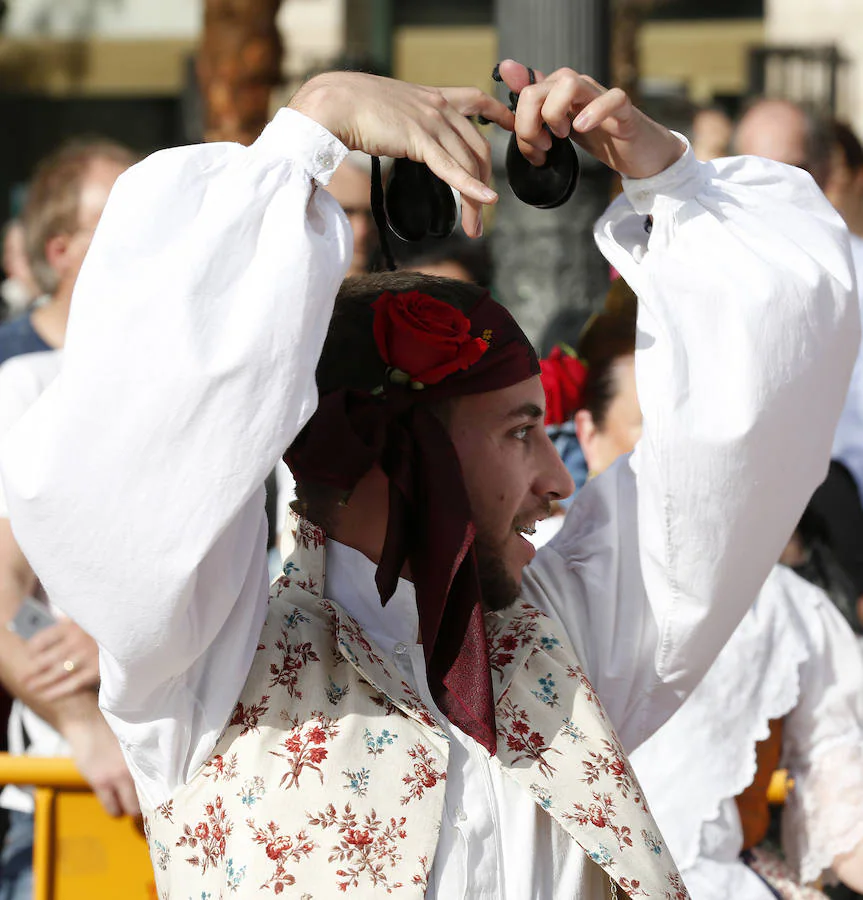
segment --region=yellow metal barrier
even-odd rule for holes
[[[150,860],[145,840],[136,822],[128,817],[113,819],[106,814],[71,760],[17,756],[0,753],[0,783],[35,786],[34,851],[33,865],[34,881],[33,900],[149,900],[156,900],[157,896]]]
[[[770,805],[783,805],[794,786],[794,779],[790,777],[788,770],[784,769],[774,771],[767,792],[767,800]]]

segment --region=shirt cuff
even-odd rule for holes
[[[665,197],[684,202],[696,196],[703,188],[705,180],[701,164],[697,161],[686,137],[676,132],[672,132],[685,146],[685,152],[675,163],[656,175],[640,179],[622,178],[622,184],[625,195],[636,212],[642,215],[651,215],[658,197]]]
[[[311,177],[323,185],[327,185],[335,171],[349,152],[348,148],[319,123],[295,110],[282,107],[251,147],[256,155],[283,160],[288,156],[303,167]]]

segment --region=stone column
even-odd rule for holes
[[[499,134],[494,139],[497,183],[501,199],[496,211],[492,239],[497,295],[512,311],[530,338],[537,342],[547,324],[555,314],[567,308],[588,310],[600,307],[608,287],[608,267],[592,241],[592,225],[608,204],[611,181],[610,171],[579,151],[582,178],[572,199],[555,211],[536,210],[519,202],[507,187],[504,169],[505,139]],[[500,42],[499,59],[511,57],[546,72],[567,65],[607,84],[609,67],[609,0],[496,0],[496,21]]]

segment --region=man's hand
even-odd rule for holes
[[[140,810],[132,778],[126,765],[116,738],[99,711],[94,709],[93,713],[66,725],[62,730],[71,747],[74,760],[80,772],[86,779],[108,814],[112,816],[129,815],[138,815]]]
[[[512,60],[504,60],[498,69],[505,84],[519,95],[515,126],[520,151],[532,164],[541,165],[552,142],[545,125],[558,137],[569,136],[599,160],[623,175],[635,178],[649,177],[663,171],[683,155],[684,146],[670,131],[649,118],[633,106],[627,95],[619,88],[607,90],[591,78],[566,68],[557,70],[547,77],[536,71],[537,84],[531,85],[526,67]]]
[[[491,176],[491,158],[489,144],[466,117],[478,114],[508,130],[513,128],[514,116],[505,105],[474,88],[437,89],[419,86],[361,73],[340,72],[320,75],[307,82],[291,100],[290,106],[320,123],[347,146],[377,156],[406,157],[425,164],[437,175],[462,194],[462,226],[469,236],[481,234],[481,205],[497,202],[497,194],[487,186]]]
[[[23,682],[26,688],[45,702],[51,702],[71,695],[81,690],[98,688],[99,682],[98,648],[95,641],[75,623],[63,618],[54,625],[39,632],[27,642],[28,651],[32,654],[27,671],[23,673]]]

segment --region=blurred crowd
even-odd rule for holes
[[[788,523],[793,535],[756,604],[698,691],[633,761],[694,898],[756,896],[744,882],[752,870],[768,872],[773,896],[855,896],[848,887],[808,884],[827,868],[853,888],[863,886],[863,874],[843,861],[863,835],[862,797],[854,798],[857,820],[836,828],[850,801],[835,786],[843,767],[863,765],[863,748],[843,747],[840,736],[847,731],[841,692],[863,692],[858,643],[863,627],[863,360],[860,356],[836,436],[830,471],[799,523]],[[107,140],[70,142],[35,167],[20,214],[3,228],[2,325],[0,329],[0,437],[34,402],[60,369],[74,285],[113,183],[135,160],[134,151]],[[0,682],[14,700],[7,730],[10,752],[73,757],[110,815],[137,814],[137,799],[119,747],[98,708],[99,663],[96,642],[52,607],[15,540],[0,491],[0,615],[9,627],[0,629]],[[564,310],[548,324],[540,345],[548,404],[546,426],[578,487],[601,473],[638,444],[641,422],[635,379],[638,298],[616,278],[600,313]],[[698,111],[689,135],[699,160],[741,153],[763,156],[807,170],[847,224],[859,284],[863,286],[863,145],[847,123],[827,121],[784,99],[754,101],[736,123],[717,107]],[[353,152],[337,170],[328,188],[348,217],[355,239],[350,275],[380,266],[378,237],[370,205],[371,174],[368,158]],[[494,286],[491,254],[485,241],[457,236],[395,248],[400,268]],[[21,900],[32,895],[33,800],[26,791],[7,786],[0,797],[9,819],[0,862],[0,900]],[[270,541],[276,571],[280,568],[279,539],[291,494],[290,476],[281,468],[269,478]],[[772,775],[788,770],[783,815],[767,802]],[[566,511],[564,504],[538,526],[535,542],[543,543],[555,533]],[[715,762],[721,755],[728,775],[717,778]]]

